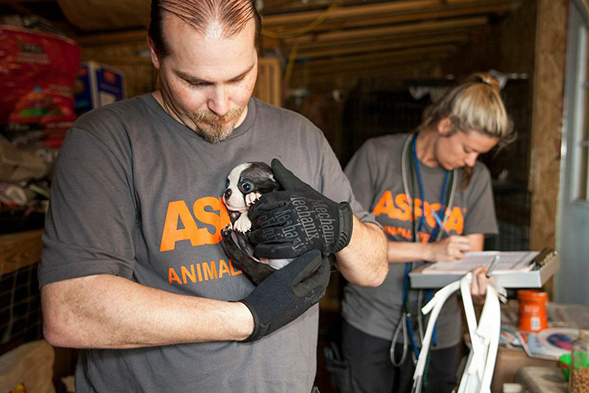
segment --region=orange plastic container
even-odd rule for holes
[[[548,300],[548,296],[546,292],[531,290],[519,290],[517,296],[519,303],[519,330],[534,332],[540,331],[548,327],[546,309],[546,305]]]

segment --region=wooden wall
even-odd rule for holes
[[[567,25],[568,0],[538,0],[538,8],[534,81],[532,121],[533,132],[532,165],[530,185],[533,192],[531,221],[532,227],[530,242],[532,250],[538,250],[544,247],[555,247],[556,231],[556,221],[559,191],[560,157],[562,134]]]
[[[116,33],[103,35],[89,36],[78,40],[82,50],[82,61],[93,61],[110,66],[123,72],[125,76],[125,81],[128,98],[157,90],[157,72],[153,66],[149,54],[149,50],[146,39],[146,32],[140,31],[125,33]],[[258,80],[253,95],[276,106],[282,106],[282,71],[278,58],[262,57],[259,60],[259,67]]]
[[[496,69],[504,73],[523,73],[528,74],[531,91],[531,98],[527,104],[529,110],[530,140],[526,144],[530,146],[529,155],[528,188],[532,194],[531,209],[530,250],[539,250],[545,247],[555,247],[557,210],[558,204],[563,111],[568,0],[530,0],[523,2],[500,22],[490,26],[478,37],[467,45],[443,66],[444,72],[467,73],[476,70]],[[549,293],[553,292],[551,282],[545,288]]]

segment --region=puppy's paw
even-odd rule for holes
[[[228,224],[221,230],[221,234],[224,236],[230,236],[231,233],[233,229],[231,224]]]
[[[255,203],[261,196],[261,194],[257,192],[254,192],[250,193],[245,196],[245,200],[246,204],[248,207]]]
[[[251,228],[251,221],[248,219],[247,214],[242,214],[235,222],[233,225],[234,230],[235,230],[241,233],[245,233],[249,231]]]

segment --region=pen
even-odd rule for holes
[[[450,236],[450,235],[445,228],[443,223],[439,216],[438,216],[434,210],[432,210],[431,213],[437,223],[443,231],[446,236]]]
[[[486,274],[486,277],[489,278],[496,265],[500,258],[499,254],[496,254],[490,265]]]

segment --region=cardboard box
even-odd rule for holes
[[[78,116],[93,109],[121,100],[126,97],[125,83],[124,76],[122,72],[113,68],[93,62],[86,62],[81,64],[78,73],[78,77],[75,88],[75,111]]]

